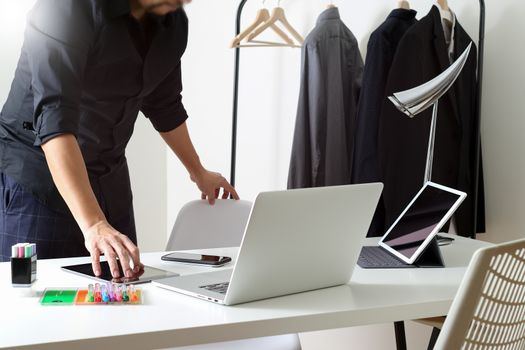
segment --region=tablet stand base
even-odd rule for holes
[[[428,245],[424,252],[423,251],[419,257],[414,263],[417,267],[429,268],[436,267],[445,267],[444,263],[440,248],[436,237],[434,237]]]

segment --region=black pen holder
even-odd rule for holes
[[[22,258],[11,258],[11,267],[12,285],[16,287],[29,287],[34,283],[36,279],[37,269],[37,255],[33,255],[32,257]]]

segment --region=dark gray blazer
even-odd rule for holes
[[[306,39],[302,52],[302,78],[289,173],[288,188],[299,188],[349,184],[351,180],[351,172],[354,126],[363,68],[363,63],[356,38],[341,20],[337,8],[331,8],[324,11],[319,17],[316,26]]]

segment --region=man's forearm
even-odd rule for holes
[[[102,274],[99,259],[102,252],[107,258],[113,277],[118,278],[120,274],[117,261],[118,257],[126,277],[132,277],[133,273],[140,273],[142,266],[138,249],[129,238],[109,225],[97,201],[90,184],[86,168],[78,142],[72,134],[64,134],[50,140],[42,145],[53,180],[85,236],[85,245],[91,256],[94,274],[98,276]],[[133,268],[129,262],[133,260]]]
[[[55,137],[41,146],[43,150],[54,182],[73,215],[83,232],[93,225],[100,221],[105,220],[105,217],[97,201],[90,184],[85,164],[76,138],[70,134],[66,134]]]
[[[192,143],[187,127],[186,123],[184,123],[172,131],[161,133],[160,134],[166,143],[177,156],[188,171],[191,176],[196,176],[205,170],[201,163],[198,155]]]
[[[192,180],[196,183],[201,192],[201,199],[208,199],[209,204],[214,204],[220,193],[221,187],[223,190],[222,198],[226,199],[230,196],[235,199],[240,199],[236,191],[221,174],[209,171],[203,167],[192,143],[189,134],[186,124],[185,122],[177,128],[169,132],[159,133],[165,141],[181,161],[188,171]]]

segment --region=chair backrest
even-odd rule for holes
[[[525,349],[525,239],[478,250],[472,259],[451,308],[437,342],[435,348],[441,350],[464,349],[475,350]]]
[[[176,250],[218,248],[223,247],[240,246],[240,245],[252,206],[252,202],[241,200],[217,200],[214,205],[209,205],[207,201],[203,200],[197,200],[188,203],[180,210],[170,236],[166,249],[167,251]]]

